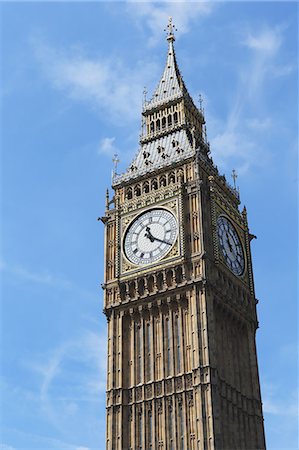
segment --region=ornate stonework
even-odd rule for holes
[[[107,450],[217,450],[264,450],[265,443],[255,341],[255,334],[258,327],[250,248],[250,239],[246,210],[239,211],[239,194],[218,172],[212,161],[204,127],[205,122],[203,112],[195,107],[179,71],[174,50],[174,27],[170,21],[167,38],[169,45],[166,64],[162,77],[152,99],[143,106],[144,129],[138,154],[125,174],[113,176],[114,198],[106,197],[106,212],[102,220],[105,225],[105,248],[104,309],[108,324],[107,406]],[[177,222],[177,239],[163,257],[152,263],[138,266],[127,259],[124,249],[124,237],[132,222],[142,214],[159,208],[171,211]],[[167,244],[167,225],[161,222],[158,236],[150,221],[140,234],[143,244],[153,249]],[[223,238],[219,239],[219,217],[224,217],[231,229],[223,229]],[[237,261],[244,269],[241,274],[236,272]]]

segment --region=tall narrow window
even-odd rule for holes
[[[165,338],[166,346],[166,376],[169,376],[171,372],[171,341],[170,326],[170,322],[168,316],[166,319],[165,326],[166,340]]]
[[[169,450],[174,450],[173,435],[173,419],[172,406],[170,405],[168,409],[168,428],[169,446]]]
[[[138,448],[141,450],[142,450],[142,410],[140,410],[138,414]]]
[[[179,421],[180,439],[180,446],[181,450],[185,450],[184,445],[184,431],[183,416],[182,403],[179,403],[178,408],[179,406]]]
[[[153,423],[152,416],[152,411],[149,411],[148,416],[148,447],[152,448],[152,436],[153,432],[152,427]]]
[[[137,384],[141,382],[141,360],[142,362],[141,353],[142,345],[141,326],[138,324],[136,324],[136,382]]]
[[[151,378],[151,373],[152,369],[151,367],[152,363],[151,352],[151,330],[150,323],[147,323],[146,330],[146,372],[147,380],[149,381]]]
[[[177,373],[180,373],[181,371],[181,343],[180,326],[179,317],[177,316],[175,316],[175,326],[176,344],[176,365]]]

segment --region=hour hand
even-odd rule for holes
[[[150,238],[148,239],[152,242],[154,242],[155,239],[151,233],[150,229],[147,225],[146,230],[145,237]]]

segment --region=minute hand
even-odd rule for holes
[[[164,240],[162,240],[153,236],[152,236],[154,240],[159,241],[157,242],[165,243],[169,245],[172,245],[172,243]]]

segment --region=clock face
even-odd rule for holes
[[[241,242],[235,228],[232,224],[227,218],[223,216],[219,216],[217,222],[217,227],[219,243],[223,253],[223,255],[227,265],[230,269],[235,275],[240,276],[243,274],[245,266],[244,254]]]
[[[159,260],[167,254],[173,246],[176,240],[178,232],[178,225],[175,216],[168,210],[161,208],[152,209],[139,215],[129,226],[124,239],[124,251],[128,260],[137,265],[145,265],[153,263]]]

